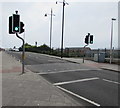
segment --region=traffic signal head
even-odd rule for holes
[[[47,14],[45,14],[45,17],[47,17]]]
[[[14,34],[12,29],[13,23],[12,24],[13,17],[11,15],[9,18],[9,34]]]
[[[22,22],[20,22],[20,32],[18,33],[23,33],[24,32],[24,28],[22,27],[24,27],[24,23]]]
[[[89,42],[89,36],[87,35],[85,39],[85,43],[88,44]]]
[[[20,28],[20,15],[16,14],[13,14],[13,18],[12,21],[13,19],[13,24],[12,28],[13,32],[16,32],[14,33],[19,32]]]
[[[93,44],[93,35],[90,35],[90,44]]]

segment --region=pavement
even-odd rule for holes
[[[65,57],[61,58],[56,56],[46,55],[47,56],[56,58],[65,60],[70,62],[77,63],[78,63],[84,66],[96,68],[108,70],[116,72],[120,72],[120,65],[115,64],[103,63],[99,63],[94,61],[88,60],[84,60],[84,64],[83,62],[83,58],[67,58]]]
[[[81,104],[76,101],[68,95],[54,86],[42,77],[41,76],[30,71],[26,69],[25,70],[25,74],[21,74],[21,66],[20,62],[15,59],[11,56],[4,52],[0,52],[0,56],[2,56],[2,68],[0,73],[2,73],[2,106],[82,106]]]
[[[63,59],[74,62],[79,63],[85,66],[94,67],[102,69],[109,70],[117,72],[120,72],[119,68],[120,70],[120,66],[116,64],[103,63],[99,63],[94,61],[89,60],[85,60],[83,64],[83,59],[81,58],[63,58]]]

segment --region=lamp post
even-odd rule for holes
[[[53,14],[53,12],[51,7],[51,14],[46,14],[45,13],[45,17],[47,17],[47,15],[50,15],[51,16],[50,27],[50,54],[51,52],[51,46],[52,34],[52,16],[56,16]]]
[[[117,20],[114,18],[112,18],[111,27],[111,37],[110,50],[110,65],[112,61],[112,47],[113,35],[113,21]]]
[[[62,33],[61,46],[61,59],[63,56],[63,40],[64,28],[64,6],[67,4],[68,5],[67,1],[66,3],[65,0],[62,1],[64,2],[59,2],[59,3],[63,3],[63,9],[62,22]],[[57,4],[58,2],[55,3]]]

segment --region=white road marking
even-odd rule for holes
[[[63,82],[55,83],[52,85],[58,86],[59,85],[63,85],[73,83],[86,81],[95,80],[100,79],[97,77],[93,78],[89,78],[77,80],[69,81]]]
[[[94,106],[99,106],[101,105],[97,103],[86,98],[74,93],[63,88],[59,86],[55,86],[62,90],[72,95],[76,96],[76,97],[86,101],[91,104],[96,105]]]
[[[105,79],[102,79],[105,81],[117,84],[120,84],[119,82],[109,80]]]
[[[47,60],[50,61],[58,61],[56,60]]]
[[[79,71],[90,71],[94,70],[92,71],[96,70],[97,71],[102,69],[77,69],[75,70],[67,70],[61,71],[49,72],[43,72],[45,73],[41,72],[43,73],[37,73],[41,75],[45,74],[49,74],[60,73],[70,72]]]

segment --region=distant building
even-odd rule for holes
[[[110,57],[110,49],[105,49],[107,48],[103,49],[92,49],[88,47],[86,47],[85,50],[85,56],[88,57],[94,57],[94,54],[103,53],[105,53],[105,57],[108,58]],[[82,57],[84,52],[84,48],[82,47],[67,47],[69,48],[65,48],[64,52],[68,54],[66,55],[77,57]],[[113,57],[118,58],[120,58],[120,50],[116,49],[113,49]]]
[[[83,56],[85,50],[85,54],[90,53],[91,49],[88,47],[85,48],[85,49],[82,47],[67,47],[64,49],[64,53],[65,53],[69,56],[74,56],[78,57]]]

